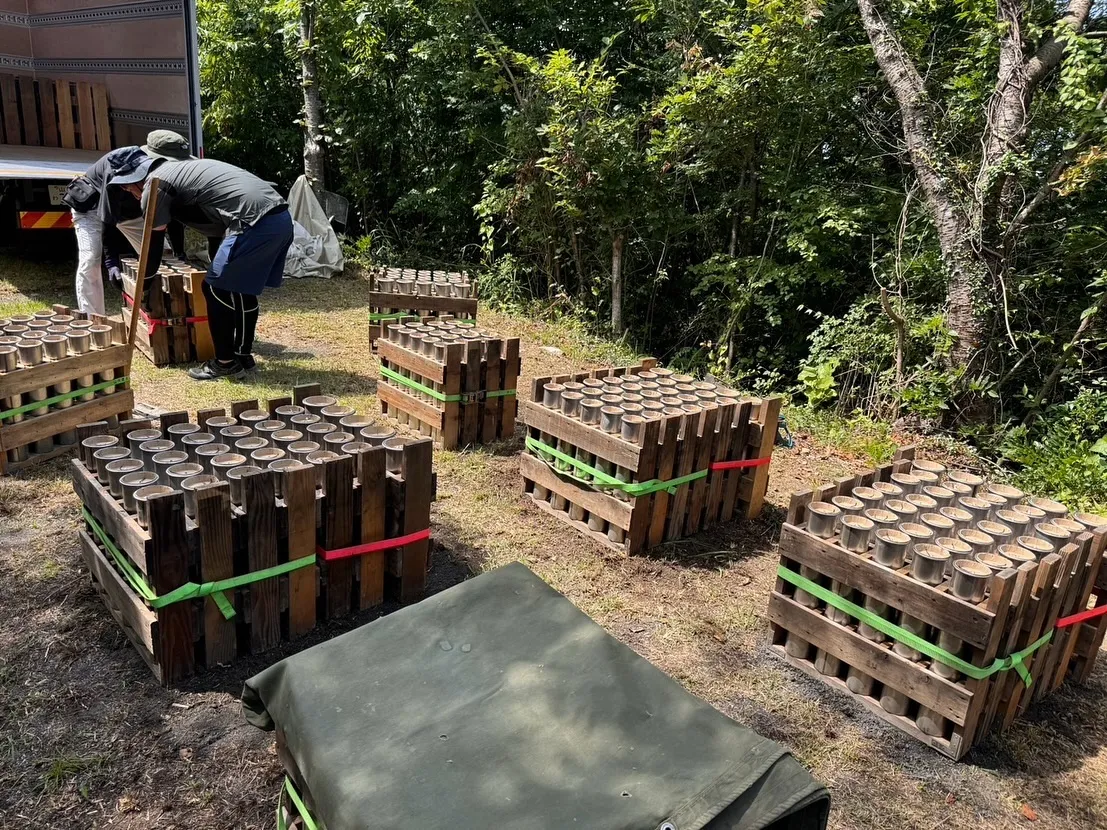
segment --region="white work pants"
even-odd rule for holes
[[[102,260],[103,246],[103,225],[98,215],[94,212],[83,213],[71,211],[78,244],[78,262],[76,276],[76,292],[79,312],[105,315]],[[117,227],[136,251],[141,251],[143,222],[140,218],[118,223]]]

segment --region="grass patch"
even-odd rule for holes
[[[867,416],[859,413],[848,418],[844,418],[831,412],[817,411],[804,406],[791,406],[785,414],[792,431],[809,433],[817,441],[866,460],[874,466],[888,462],[894,454],[897,446],[890,425],[875,421]]]
[[[48,793],[56,792],[64,783],[85,772],[99,770],[106,762],[104,756],[59,756],[51,761],[47,770],[42,776],[43,788]]]

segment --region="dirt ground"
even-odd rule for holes
[[[520,559],[616,636],[734,720],[786,745],[833,793],[832,827],[846,830],[1053,828],[1074,830],[1107,826],[1107,662],[1084,688],[1067,688],[959,764],[950,762],[783,664],[769,652],[763,611],[773,580],[775,542],[789,492],[862,468],[862,463],[800,434],[796,449],[776,452],[764,516],[662,548],[649,556],[626,559],[586,541],[520,499],[514,442],[465,453],[436,453],[440,496],[434,508],[433,590],[440,590],[482,570]],[[244,679],[280,657],[373,618],[372,612],[288,648],[208,673],[178,691],[161,689],[94,594],[76,547],[77,507],[62,461],[0,480],[0,807],[6,828],[272,828],[281,772],[270,735],[244,724],[237,700]],[[133,371],[138,399],[170,410],[284,393],[292,382],[316,380],[346,403],[379,414],[365,336],[365,285],[352,280],[294,282],[263,297],[258,349],[263,367],[256,384],[194,384],[177,369],[156,370],[139,358]],[[524,337],[524,370],[527,377],[596,363],[609,348],[562,327],[488,314],[481,321],[504,333]],[[0,316],[30,306],[70,300],[72,270],[64,261],[43,265],[0,259]],[[540,346],[557,345],[565,354],[554,356]]]

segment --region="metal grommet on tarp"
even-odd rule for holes
[[[658,830],[678,830],[675,824],[670,822],[666,822],[661,824]]]

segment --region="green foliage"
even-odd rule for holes
[[[1107,383],[1099,383],[1077,395],[1072,401],[1054,407],[1031,429],[1020,427],[1010,431],[1002,447],[1003,456],[1017,466],[1013,479],[1017,485],[1031,492],[1048,494],[1073,508],[1101,512],[1107,508]]]
[[[929,211],[904,156],[900,114],[877,67],[854,4],[705,0],[693,5],[641,0],[616,5],[589,0],[476,4],[445,0],[199,0],[206,149],[288,186],[301,168],[300,12],[307,1],[317,16],[312,49],[319,66],[329,187],[351,199],[351,229],[370,236],[349,244],[352,262],[479,264],[482,299],[548,320],[572,319],[593,333],[604,331],[610,318],[613,253],[621,240],[626,342],[665,361],[760,392],[791,386],[829,418],[899,418],[932,425],[951,420],[959,394],[971,388],[995,403],[995,431],[1043,409],[1051,414],[1107,376],[1107,331],[1103,324],[1107,238],[1101,207],[1107,200],[1107,115],[1099,103],[1107,73],[1107,41],[1056,29],[1056,3],[1022,3],[1026,54],[1055,32],[1064,39],[1064,61],[1034,93],[1024,146],[1004,156],[982,194],[1010,172],[1019,203],[1056,175],[1058,186],[1023,232],[998,246],[1004,284],[982,286],[975,301],[999,310],[987,349],[995,368],[983,383],[947,361],[953,336],[944,322],[948,268],[940,256]],[[993,2],[911,0],[884,7],[924,74],[926,104],[934,104],[935,131],[958,190],[977,188],[981,136],[999,71],[1001,25]],[[902,368],[897,371],[897,332],[878,300],[882,284],[905,323]],[[1035,431],[1026,447],[1048,439]]]

